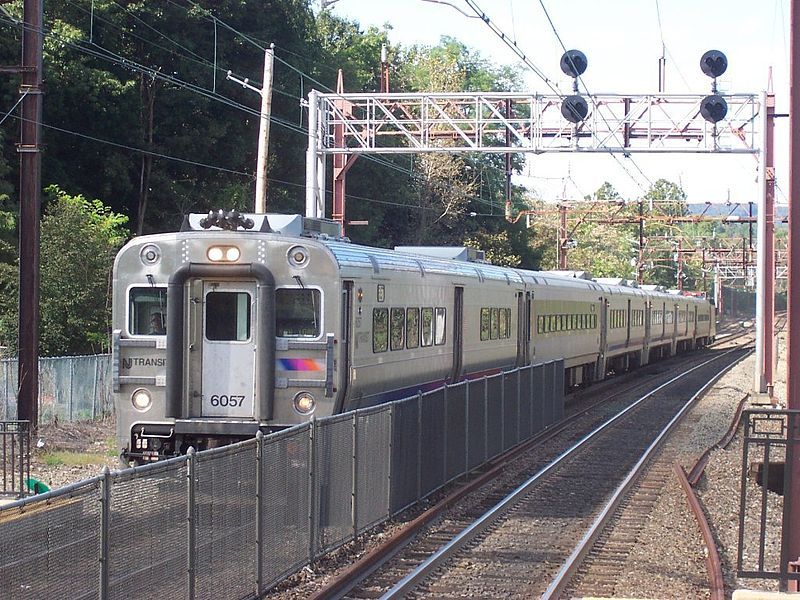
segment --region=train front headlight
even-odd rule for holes
[[[139,388],[132,393],[131,397],[131,401],[135,409],[142,412],[146,411],[152,406],[152,397],[149,391],[143,388]]]
[[[295,395],[293,403],[296,411],[303,415],[311,414],[315,408],[316,401],[313,395],[309,392],[303,391]]]
[[[240,249],[236,246],[210,246],[207,250],[207,258],[212,262],[234,262],[238,261],[241,255]]]

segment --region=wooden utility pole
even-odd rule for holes
[[[264,81],[260,89],[252,85],[248,78],[240,79],[232,75],[230,70],[227,74],[227,78],[259,94],[261,98],[260,120],[258,146],[256,176],[256,185],[254,205],[254,212],[261,214],[266,213],[268,152],[272,97],[274,57],[274,44],[271,44],[269,49],[265,50],[265,58],[263,76]]]
[[[43,0],[24,0],[21,78],[20,88],[22,113],[20,142],[16,148],[20,154],[20,220],[19,224],[20,242],[19,333],[19,351],[18,374],[19,378],[18,419],[29,420],[34,430],[38,425],[38,396],[39,284],[41,189],[41,130],[42,100]]]

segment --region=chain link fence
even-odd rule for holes
[[[92,420],[110,415],[113,411],[113,401],[110,372],[110,354],[88,356],[39,358],[39,424],[45,424],[55,421],[81,421]],[[11,420],[17,418],[18,363],[16,359],[1,359],[0,364],[0,420]]]
[[[12,600],[56,597],[67,593],[72,598],[255,598],[291,574],[440,489],[444,485],[561,419],[564,411],[564,363],[557,361],[460,383],[386,405],[330,417],[240,443],[104,475],[0,508],[0,598]]]

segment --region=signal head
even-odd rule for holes
[[[575,49],[565,51],[560,60],[560,66],[563,72],[567,75],[574,78],[578,77],[584,73],[588,65],[588,60],[584,53]]]
[[[703,73],[709,77],[716,78],[724,74],[727,69],[728,63],[725,54],[717,50],[710,50],[703,54],[700,61],[700,67]]]
[[[701,101],[700,112],[704,119],[712,123],[716,123],[723,119],[726,116],[728,108],[726,101],[722,96],[715,94],[707,96]]]
[[[562,101],[561,108],[561,114],[566,120],[572,123],[578,123],[584,120],[588,113],[588,105],[585,99],[578,95],[572,95],[567,97]]]

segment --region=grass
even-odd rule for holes
[[[103,454],[86,453],[63,451],[54,451],[43,454],[42,461],[49,466],[75,466],[98,465],[104,464],[104,458]]]

